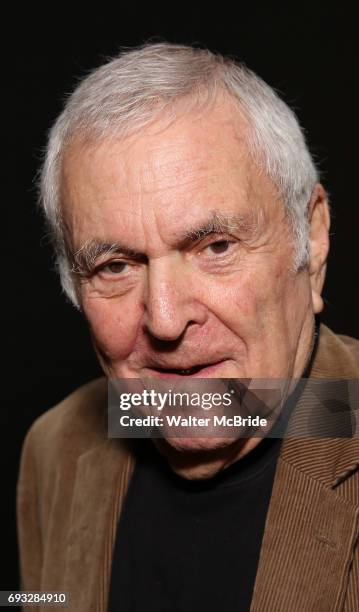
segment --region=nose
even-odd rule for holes
[[[159,258],[150,262],[148,266],[147,288],[145,298],[145,327],[152,336],[163,341],[173,341],[178,340],[190,324],[197,324],[202,325],[206,322],[207,312],[206,307],[198,298],[194,281],[184,269],[184,265],[179,262],[169,261]]]

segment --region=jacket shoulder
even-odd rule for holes
[[[103,377],[94,380],[78,388],[58,404],[48,410],[34,421],[27,434],[24,445],[31,443],[36,446],[36,454],[48,459],[61,455],[68,454],[68,458],[78,456],[105,440],[107,433],[107,379]]]
[[[356,361],[357,366],[358,365],[359,357],[359,340],[353,337],[350,337],[346,335],[338,334],[337,337],[342,344],[348,352],[348,353],[352,355]]]
[[[62,590],[66,574],[68,559],[68,539],[74,535],[71,531],[73,525],[80,524],[85,513],[93,511],[96,519],[103,512],[105,522],[112,498],[114,475],[122,473],[128,468],[130,456],[124,453],[125,448],[121,440],[107,438],[107,379],[101,378],[82,386],[36,420],[27,433],[22,450],[17,490],[17,509],[22,588],[26,590]],[[85,537],[83,530],[79,530],[78,541]],[[95,534],[91,539],[91,546],[96,539]],[[101,495],[97,495],[101,487]],[[92,485],[96,479],[97,485]]]
[[[317,378],[335,378],[352,379],[359,378],[359,340],[345,335],[335,333],[325,325],[321,323],[317,354],[314,360],[311,375]]]

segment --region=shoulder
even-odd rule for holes
[[[306,386],[296,406],[291,423],[291,435],[287,434],[282,447],[281,458],[311,478],[320,482],[327,487],[336,489],[338,494],[344,495],[348,501],[359,504],[359,482],[358,478],[359,452],[359,438],[357,434],[357,423],[355,407],[355,397],[359,375],[359,341],[353,338],[335,333],[326,326],[321,323],[318,345],[309,378],[323,379],[324,385]]]
[[[101,378],[82,386],[36,420],[27,433],[22,451],[17,487],[17,511],[22,580],[24,585],[33,590],[38,590],[44,580],[55,588],[64,578],[68,560],[66,542],[68,537],[74,535],[70,530],[73,525],[83,525],[83,516],[94,516],[95,523],[99,516],[106,518],[112,500],[114,480],[123,474],[123,483],[130,472],[130,462],[132,455],[127,453],[122,440],[107,438],[107,379]],[[84,533],[79,529],[79,542],[85,537]]]
[[[22,448],[17,489],[20,512],[27,500],[35,495],[41,497],[41,512],[46,516],[50,516],[50,507],[56,491],[60,490],[69,503],[75,487],[76,475],[81,466],[91,464],[94,471],[104,469],[100,466],[107,465],[113,470],[121,470],[127,466],[133,455],[132,449],[125,439],[109,439],[107,433],[107,378],[100,378],[83,385],[34,421],[27,433]]]
[[[335,333],[325,325],[321,323],[318,348],[313,364],[311,375],[318,378],[335,378],[354,379],[359,377],[359,340],[348,336]]]
[[[51,408],[34,421],[25,438],[23,454],[31,447],[33,454],[42,460],[46,457],[50,461],[61,456],[74,459],[104,441],[107,435],[107,380],[103,377],[92,381],[82,386],[73,392],[57,405]]]

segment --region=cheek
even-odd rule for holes
[[[256,326],[262,315],[265,315],[266,300],[266,296],[262,286],[253,279],[243,277],[234,279],[218,288],[213,287],[210,293],[212,297],[212,304],[211,308],[218,318],[234,331],[239,328],[248,329]]]
[[[291,297],[295,290],[294,279],[290,280],[286,272],[281,265],[272,258],[271,265],[252,265],[250,269],[245,270],[235,278],[230,279],[220,286],[212,286],[210,291],[212,304],[211,308],[218,318],[233,332],[239,335],[244,335],[247,341],[261,337],[263,342],[265,336],[269,335],[284,324],[293,306]]]
[[[85,297],[82,302],[84,313],[89,325],[91,333],[97,348],[106,360],[111,362],[125,359],[132,351],[136,340],[139,322],[142,314],[139,308],[134,307],[133,301],[129,305],[122,301]]]

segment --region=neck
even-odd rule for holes
[[[228,445],[222,447],[209,450],[184,451],[171,446],[166,440],[162,439],[153,440],[159,452],[165,456],[172,470],[178,475],[189,480],[201,480],[211,478],[231,465],[246,455],[257,446],[263,438],[241,438]]]

